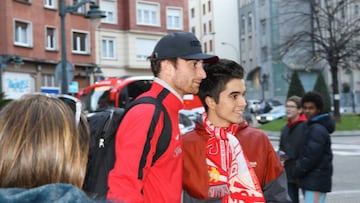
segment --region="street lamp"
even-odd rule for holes
[[[94,78],[95,82],[97,82],[101,80],[103,76],[103,73],[100,67],[98,66],[96,66],[94,72]]]
[[[15,68],[17,68],[21,65],[24,64],[22,60],[22,58],[17,55],[0,55],[0,62],[1,66],[0,75],[0,92],[3,92],[2,85],[2,78],[3,68],[4,70],[7,66],[7,64],[10,60],[14,64]]]
[[[82,1],[74,5],[66,6],[65,1],[66,0],[60,0],[59,5],[59,14],[61,21],[61,68],[62,72],[61,89],[62,94],[67,94],[68,92],[68,88],[69,82],[67,76],[67,72],[66,68],[67,62],[66,49],[66,45],[65,24],[65,17],[67,13],[72,13],[76,12],[78,8],[88,3],[90,3],[90,9],[84,17],[87,18],[91,19],[102,18],[106,17],[105,12],[100,10],[99,11],[99,6],[93,1],[88,0]]]
[[[233,48],[236,54],[237,60],[239,60],[239,64],[240,62],[240,52],[239,51],[233,44],[225,42],[221,42],[222,45],[227,45]]]

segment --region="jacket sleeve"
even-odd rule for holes
[[[285,171],[283,171],[280,176],[277,177],[277,178],[270,182],[266,184],[263,188],[264,196],[266,200],[267,203],[290,203],[292,202],[289,196],[288,197],[287,180]]]
[[[143,202],[142,187],[143,189],[143,181],[138,179],[138,171],[140,160],[142,154],[148,131],[154,110],[155,106],[150,104],[141,104],[143,105],[138,105],[132,108],[127,112],[120,125],[116,135],[115,149],[116,157],[114,168],[109,172],[108,182],[109,190],[106,198],[113,201],[136,202]],[[146,163],[148,166],[150,163]]]
[[[196,130],[184,135],[183,140],[183,188],[190,196],[201,199],[208,199],[209,182],[209,178],[206,161],[206,140],[203,140],[200,136],[196,134]]]
[[[263,136],[264,147],[266,145],[268,150],[267,153],[267,160],[265,161],[267,164],[265,174],[265,179],[264,183],[262,187],[266,201],[268,203],[288,203],[292,202],[289,196],[288,197],[287,180],[286,173],[281,163],[279,158],[267,136]]]
[[[313,124],[312,128],[309,129],[309,133],[307,139],[298,159],[297,158],[296,164],[294,168],[293,175],[296,177],[301,178],[305,176],[307,172],[308,172],[314,168],[319,163],[322,158],[324,148],[326,140],[327,132],[325,128],[319,124]]]
[[[193,197],[191,197],[185,190],[183,193],[183,199],[182,203],[222,203],[222,198],[212,199],[197,199]]]

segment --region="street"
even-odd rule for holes
[[[360,175],[359,171],[360,167],[360,132],[359,135],[355,135],[351,136],[342,135],[332,136],[332,146],[334,157],[333,164],[334,168],[333,181],[332,192],[327,194],[327,203],[360,203]],[[273,134],[269,137],[275,149],[279,148],[278,147],[278,136]]]

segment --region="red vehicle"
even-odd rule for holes
[[[98,82],[85,88],[78,92],[78,97],[81,101],[83,105],[85,112],[89,113],[99,111],[111,107],[120,107],[124,108],[127,104],[133,100],[142,93],[150,89],[154,76],[126,76],[124,77],[109,78]],[[185,95],[184,98],[185,109],[184,107],[185,114],[191,117],[190,113],[197,113],[201,111],[202,107],[200,100],[197,96],[189,95]]]

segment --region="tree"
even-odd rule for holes
[[[7,104],[13,100],[10,99],[6,99],[5,97],[5,93],[4,92],[0,92],[0,110]]]
[[[317,92],[322,96],[324,104],[323,113],[326,113],[331,112],[331,101],[330,94],[328,88],[326,84],[323,76],[322,73],[319,73],[317,79],[315,83],[314,88],[313,90]]]
[[[303,97],[305,93],[305,91],[301,81],[299,78],[297,71],[293,71],[291,78],[289,87],[287,95],[287,98],[294,95],[301,97]]]
[[[341,120],[339,109],[339,89],[338,72],[340,68],[355,68],[357,63],[360,50],[360,15],[355,15],[355,9],[359,2],[358,0],[340,0],[328,1],[306,0],[286,0],[281,2],[279,6],[279,25],[285,23],[288,25],[295,25],[293,31],[286,30],[281,37],[281,41],[278,48],[281,56],[289,55],[294,56],[300,50],[301,54],[297,54],[299,60],[308,60],[302,64],[313,65],[310,69],[315,67],[319,69],[329,69],[331,74],[331,84],[333,97],[334,111],[334,116],[337,121]],[[301,55],[306,52],[306,57]]]

